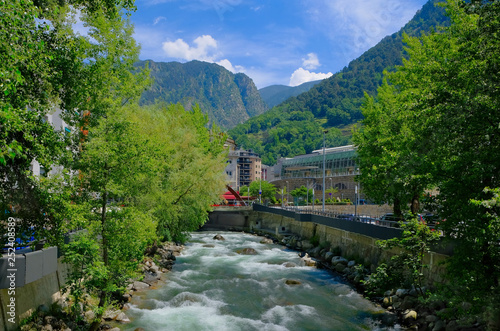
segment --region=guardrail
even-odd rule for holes
[[[282,208],[263,206],[265,205],[253,204],[253,211],[266,212],[276,214],[295,219],[300,222],[311,222],[328,226],[347,231],[360,234],[379,239],[384,240],[401,237],[403,230],[399,227],[399,223],[394,221],[385,221],[374,218],[358,216],[354,216],[350,219],[343,214],[338,214],[325,211],[302,210],[299,208]],[[454,242],[440,240],[432,249],[435,252],[447,255],[453,255]]]

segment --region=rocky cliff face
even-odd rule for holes
[[[251,117],[264,113],[267,108],[252,80],[246,75],[241,73],[235,74],[216,64],[197,61],[193,61],[186,63],[170,62],[166,63],[147,61],[151,71],[151,75],[154,80],[152,87],[143,93],[140,104],[151,104],[157,100],[169,103],[182,103],[188,111],[196,104],[200,106],[202,111],[208,115],[211,122],[216,124],[225,129],[229,129],[245,121]],[[143,66],[145,61],[137,65]]]

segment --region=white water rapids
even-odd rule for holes
[[[219,232],[226,240],[222,241],[214,240],[215,232],[199,232],[193,234],[191,239],[176,262],[172,271],[166,275],[166,282],[155,289],[149,290],[135,296],[130,309],[125,312],[133,322],[121,328],[132,331],[139,327],[148,331],[161,330],[182,331],[215,330],[219,331],[258,330],[389,330],[377,322],[376,315],[381,314],[381,309],[362,297],[340,278],[327,271],[301,265],[301,261],[296,251],[288,250],[282,246],[271,244],[261,244],[262,237],[242,233],[228,232]],[[238,253],[244,248],[252,248],[257,251],[257,255],[242,255]],[[301,283],[296,285],[287,285],[285,280],[294,280]],[[285,267],[286,262],[293,262],[297,267]],[[389,328],[395,330],[400,328]]]

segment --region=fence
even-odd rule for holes
[[[382,221],[378,219],[340,214],[336,214],[331,212],[314,210],[300,209],[285,209],[254,204],[252,209],[255,211],[271,213],[294,219],[300,222],[310,222],[320,224],[334,228],[383,240],[401,237],[403,230],[394,226],[399,226],[398,222],[390,221]],[[437,253],[448,255],[452,255],[454,244],[453,242],[440,240],[437,244],[433,246],[432,250]]]

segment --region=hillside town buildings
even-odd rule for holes
[[[229,152],[226,171],[231,187],[238,191],[241,186],[247,186],[253,181],[261,178],[275,185],[278,189],[278,195],[281,195],[281,189],[288,193],[302,185],[314,190],[314,198],[322,200],[323,190],[323,164],[325,164],[325,190],[333,188],[335,192],[326,194],[325,199],[334,199],[339,200],[346,199],[363,203],[365,199],[359,187],[359,183],[355,181],[355,176],[359,174],[359,169],[356,165],[356,148],[352,145],[315,150],[311,153],[290,158],[280,158],[276,164],[272,166],[262,165],[260,157],[255,152],[236,149],[236,145],[232,139],[226,142]]]
[[[262,178],[262,166],[261,159],[257,154],[250,150],[249,151],[237,149],[234,140],[228,139],[226,142],[226,147],[229,151],[227,163],[225,170],[228,177],[230,186],[237,191],[243,186],[249,186],[251,182]]]

